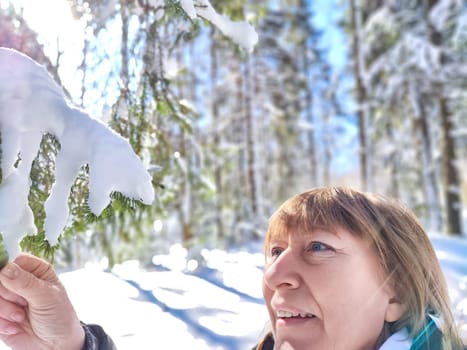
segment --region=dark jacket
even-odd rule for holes
[[[88,324],[81,323],[85,333],[85,341],[82,350],[117,350],[117,349],[111,338],[106,334],[102,327],[98,325]]]

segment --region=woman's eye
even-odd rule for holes
[[[331,251],[334,249],[330,246],[321,242],[312,242],[310,245],[309,249],[314,252],[318,252]]]
[[[270,256],[272,257],[276,257],[280,255],[283,251],[284,249],[280,247],[275,247],[271,248],[270,252]]]

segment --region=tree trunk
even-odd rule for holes
[[[363,71],[364,67],[363,56],[361,48],[362,15],[360,7],[356,5],[356,0],[350,0],[351,10],[351,18],[353,47],[354,71],[356,82],[356,94],[358,110],[357,113],[358,118],[359,140],[360,175],[361,186],[364,191],[370,189],[371,183],[371,175],[368,154],[369,147],[367,131],[368,133],[368,108],[367,93],[363,81]]]
[[[121,51],[121,69],[122,91],[122,95],[126,96],[128,92],[129,77],[128,62],[128,32],[129,24],[128,9],[126,5],[126,1],[122,0],[120,5],[120,15],[122,23]]]
[[[221,139],[220,136],[220,130],[216,129],[220,125],[219,118],[219,106],[217,88],[218,65],[217,58],[216,41],[214,37],[215,28],[211,28],[211,63],[210,72],[211,78],[211,106],[212,124],[214,127],[213,144],[215,151],[215,158],[213,166],[214,168],[214,178],[216,191],[216,195],[214,199],[215,203],[215,218],[217,234],[218,239],[224,239],[224,232],[222,218],[223,207],[222,200],[223,196],[222,175],[222,165],[218,158],[221,157],[220,150]]]
[[[305,40],[302,49],[303,65],[303,72],[307,77],[306,81],[307,87],[305,90],[304,106],[305,112],[305,121],[309,124],[310,128],[307,132],[308,146],[308,153],[310,161],[310,181],[312,186],[316,186],[319,182],[318,175],[318,165],[316,151],[315,128],[315,124],[313,110],[313,89],[312,84],[308,75],[311,70],[311,63],[308,56],[308,49],[307,40]]]
[[[179,194],[180,201],[177,208],[182,232],[182,242],[184,247],[189,250],[193,247],[195,236],[193,232],[192,218],[193,196],[192,184],[191,179],[192,159],[190,152],[189,138],[187,139],[186,131],[182,128],[180,128],[180,144],[179,148],[181,157],[186,163],[183,176],[181,179],[180,190],[180,196]],[[183,99],[183,90],[182,86],[178,86],[180,93],[180,98]],[[183,59],[180,54],[177,58],[180,64],[182,64]]]
[[[415,82],[410,82],[409,93],[412,107],[414,111],[412,121],[412,126],[416,147],[417,157],[420,161],[420,166],[422,174],[421,177],[425,202],[427,203],[428,227],[432,230],[440,231],[442,228],[442,222],[441,209],[438,186],[438,181],[436,177],[435,166],[432,154],[432,144],[427,119],[428,118],[423,100],[415,85]]]
[[[434,88],[438,101],[441,122],[441,150],[442,162],[443,192],[445,203],[445,208],[446,230],[448,234],[458,235],[462,235],[462,210],[461,191],[459,171],[457,166],[458,162],[455,150],[454,133],[453,117],[448,105],[448,101],[444,91],[444,87],[442,82],[435,82]],[[436,0],[428,0],[425,4],[425,19],[427,23],[429,39],[432,44],[439,47],[443,46],[443,33],[439,32],[433,25],[430,20],[429,15],[430,10],[440,1]],[[444,54],[440,55],[440,65],[442,66],[445,60]]]
[[[446,218],[446,229],[448,234],[458,235],[462,235],[462,215],[461,217],[462,205],[460,191],[460,186],[454,140],[452,135],[453,131],[452,115],[450,113],[446,97],[440,96],[439,101],[440,107],[442,147],[442,162],[444,181],[444,190]]]
[[[256,168],[256,161],[254,137],[254,122],[252,114],[251,97],[252,90],[250,85],[251,83],[250,60],[246,58],[244,67],[245,91],[244,97],[245,99],[245,108],[246,134],[247,140],[246,145],[247,151],[248,181],[249,185],[251,206],[253,217],[255,219],[258,213],[257,199]]]
[[[309,126],[309,130],[306,131],[308,156],[310,161],[309,181],[312,186],[316,186],[321,182],[317,171],[322,167],[318,166],[317,145],[315,127],[315,117],[313,109],[313,94],[314,92],[312,72],[313,65],[320,64],[320,61],[316,61],[316,57],[312,57],[313,48],[312,39],[316,35],[310,21],[312,14],[309,8],[309,1],[304,0],[300,0],[298,4],[297,24],[299,28],[302,27],[304,39],[298,49],[298,54],[301,58],[302,62],[300,69],[302,74],[306,77],[305,82],[303,107],[298,106],[298,110],[304,109],[305,120]],[[325,163],[323,167],[324,178],[326,177],[327,168]],[[325,179],[325,184],[327,184]]]
[[[400,158],[398,149],[394,148],[388,156],[388,159],[390,175],[389,179],[390,183],[389,194],[394,198],[400,198],[400,175],[399,171],[400,165]],[[388,119],[386,123],[385,128],[386,134],[390,144],[396,144],[393,125],[391,123],[391,119]]]

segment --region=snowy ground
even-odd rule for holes
[[[261,293],[261,279],[263,258],[261,254],[233,253],[228,254],[222,251],[205,251],[207,264],[194,273],[182,272],[186,266],[180,247],[173,247],[171,255],[154,257],[156,267],[150,271],[140,269],[137,262],[131,261],[115,267],[110,274],[92,266],[79,270],[60,274],[61,278],[67,287],[81,319],[85,322],[95,322],[104,326],[107,332],[111,334],[119,350],[160,348],[173,349],[250,349],[258,339],[267,320],[267,316]]]
[[[207,264],[192,273],[186,271],[185,255],[180,247],[174,246],[170,255],[154,257],[155,268],[145,271],[133,260],[117,266],[110,272],[106,272],[96,265],[89,265],[84,268],[60,274],[80,317],[84,322],[101,324],[113,338],[119,350],[150,349],[160,348],[202,350],[206,349],[231,350],[249,349],[256,343],[267,321],[267,316],[261,293],[261,280],[263,257],[259,249],[254,253],[207,250],[203,251]],[[457,318],[467,325],[467,240],[433,236],[433,242],[449,283]]]

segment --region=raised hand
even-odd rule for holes
[[[14,350],[46,350],[55,349],[80,350],[84,342],[84,332],[74,309],[63,286],[53,268],[48,262],[31,255],[21,254],[14,261],[7,264],[0,272],[0,339]]]

